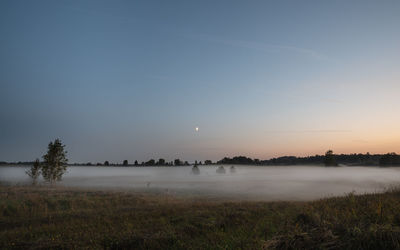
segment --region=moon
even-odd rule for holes
[[[195,131],[198,132],[199,131],[199,127],[195,127]]]

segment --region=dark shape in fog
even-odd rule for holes
[[[235,166],[231,166],[230,169],[230,173],[236,173],[236,170]]]
[[[192,173],[196,175],[199,175],[200,174],[200,170],[196,164],[192,167]]]
[[[222,166],[221,166],[217,168],[216,173],[221,174],[225,174],[226,172],[225,168]]]

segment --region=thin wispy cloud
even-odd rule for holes
[[[360,139],[354,139],[353,142],[357,143],[366,144],[370,142],[368,140]]]
[[[311,129],[307,130],[273,130],[265,131],[268,133],[349,133],[353,132],[352,130],[342,129]]]
[[[189,35],[185,35],[186,38],[192,39],[221,44],[234,47],[240,47],[255,50],[262,51],[267,53],[282,52],[289,52],[299,54],[316,59],[321,60],[325,60],[329,58],[323,54],[311,49],[288,45],[282,45],[266,43],[250,41],[242,40],[226,39],[214,36],[198,34],[191,34]]]

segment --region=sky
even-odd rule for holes
[[[242,155],[262,159],[285,155],[300,156],[322,154],[330,148],[337,153],[375,153],[400,152],[400,14],[400,1],[339,0],[335,1],[194,1],[190,0],[174,1],[41,1],[2,0],[0,6],[0,160],[9,161],[32,160],[43,155],[49,142],[59,137],[65,145],[70,162],[100,162],[145,161],[149,159],[218,160],[226,156]]]

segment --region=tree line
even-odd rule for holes
[[[128,160],[123,160],[122,163],[111,163],[108,161],[103,162],[105,163],[96,163],[94,164],[90,162],[86,163],[75,163],[70,165],[75,166],[125,166],[123,167],[133,166],[137,167],[142,166],[189,166],[193,164],[194,163],[190,163],[187,161],[183,161],[179,159],[175,159],[174,161],[166,161],[165,159],[161,158],[157,160],[151,159],[147,161],[142,161],[140,164],[136,159],[132,164],[131,162],[130,164]],[[205,160],[204,163],[195,161],[194,165],[195,164],[200,165],[210,165],[214,163],[210,160]]]
[[[330,166],[337,166],[340,164],[354,166],[362,165],[363,166],[400,166],[400,155],[395,153],[379,154],[343,154],[335,155],[332,150],[328,150],[324,155],[319,155],[303,157],[290,156],[286,156],[265,160],[253,159],[243,156],[236,156],[232,158],[226,157],[216,163],[219,164],[261,165],[263,166],[274,165],[305,165],[312,164]],[[45,181],[53,185],[56,181],[60,181],[67,168],[68,162],[66,155],[65,147],[58,138],[55,141],[48,144],[47,152],[43,157],[43,162],[38,159],[31,163],[31,167],[26,172],[32,179],[33,184],[36,184],[38,178],[42,175]],[[192,165],[187,161],[184,162],[178,159],[168,162],[161,157],[157,162],[153,159],[139,164],[137,160],[133,164],[129,164],[128,160],[124,160],[121,164],[110,164],[107,160],[102,164],[98,163],[95,165],[112,166],[187,166]],[[208,165],[213,164],[212,160],[206,160],[203,164]],[[202,165],[202,162],[195,161],[194,166]],[[92,165],[90,162],[83,165]],[[1,165],[7,162],[0,162]]]
[[[268,160],[264,160],[254,159],[248,157],[242,156],[237,156],[230,158],[226,157],[217,162],[217,164],[229,164],[252,165],[260,165],[264,166],[273,165],[275,166],[280,165],[286,166],[295,165],[317,165],[336,166],[339,164],[351,166],[400,166],[400,155],[395,153],[379,154],[372,154],[368,153],[364,154],[334,154],[332,150],[328,150],[324,155],[318,155],[302,157],[290,156],[285,156],[274,158]]]
[[[33,163],[32,161],[31,167],[25,172],[32,180],[32,184],[36,185],[41,174],[44,180],[50,184],[54,184],[58,181],[61,181],[63,175],[66,173],[68,164],[67,153],[65,149],[65,145],[62,144],[61,140],[57,139],[55,141],[48,144],[47,153],[43,156],[43,160],[41,161],[37,158]],[[145,166],[182,166],[191,165],[186,161],[184,162],[179,159],[174,159],[176,160],[170,162],[166,162],[164,158],[160,158],[157,162],[153,159],[146,162],[142,162],[140,165]],[[121,166],[130,166],[128,160],[124,160]],[[106,166],[112,165],[106,160],[103,165]],[[139,166],[139,163],[136,160],[132,166]],[[194,165],[201,164],[196,161]],[[211,163],[211,161],[207,160],[206,163]]]
[[[334,154],[331,152],[328,156],[328,160],[327,160],[327,155],[318,155],[302,157],[290,156],[285,156],[264,160],[254,159],[244,156],[226,157],[216,162],[209,160],[195,162],[199,165],[224,164],[253,165],[260,165],[264,166],[273,165],[277,166],[281,165],[285,166],[296,165],[335,165],[339,164],[351,166],[400,166],[400,155],[395,153],[379,154],[372,154],[368,153],[364,154]],[[167,161],[161,158],[158,160],[151,159],[147,161],[129,163],[127,159],[119,163],[111,163],[108,161],[101,163],[78,163],[68,164],[66,165],[79,166],[134,166],[138,167],[143,166],[187,166],[192,164],[187,161],[183,161],[179,159],[175,159],[174,161]],[[29,162],[10,162],[0,161],[0,165],[31,165],[35,164],[35,161]]]

